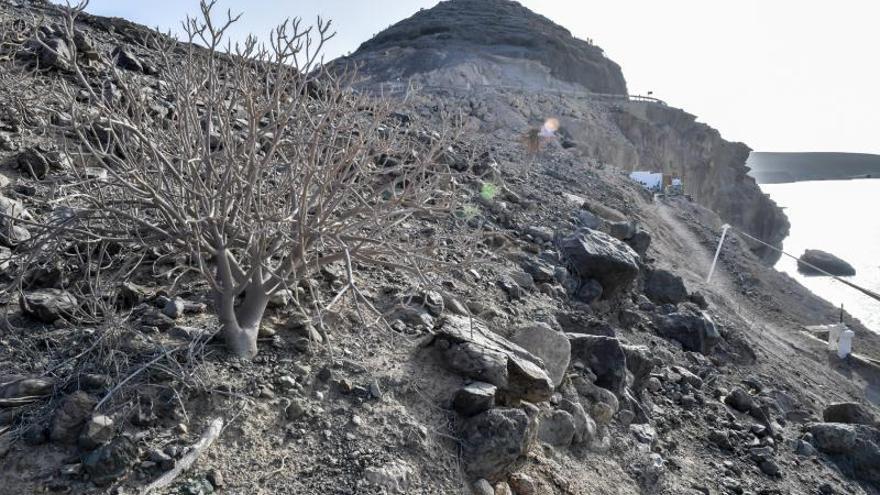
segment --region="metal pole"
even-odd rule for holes
[[[705,282],[709,283],[714,273],[715,269],[722,247],[724,241],[726,237],[727,232],[730,227],[727,223],[722,226],[722,232],[718,246],[710,269],[709,273]]]

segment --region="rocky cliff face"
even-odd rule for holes
[[[584,158],[630,170],[638,169],[667,172],[683,178],[687,192],[697,201],[717,212],[724,220],[772,244],[779,245],[788,233],[789,224],[781,209],[761,191],[744,166],[750,151],[744,144],[725,141],[716,130],[699,122],[689,113],[657,103],[590,98],[585,89],[592,92],[626,94],[626,84],[618,65],[605,57],[598,46],[576,39],[565,29],[509,0],[450,0],[418,13],[382,32],[342,63],[358,63],[369,84],[412,82],[429,86],[424,91],[465,91],[472,124],[483,132],[518,133],[550,116],[560,119],[567,147]],[[778,259],[778,253],[757,244],[752,249],[769,263]],[[513,87],[530,94],[528,98],[509,94]]]
[[[621,164],[628,169],[648,169],[673,174],[682,178],[687,192],[701,203],[717,212],[728,222],[773,245],[781,245],[789,230],[789,222],[780,208],[760,190],[745,164],[751,150],[745,144],[728,142],[722,138],[717,130],[696,121],[694,116],[681,110],[660,105],[630,103],[617,107],[610,115],[617,127],[635,151],[635,161]],[[774,262],[779,258],[778,252],[757,244],[752,249],[767,261]]]

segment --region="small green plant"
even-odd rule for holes
[[[467,221],[469,221],[477,217],[480,212],[478,207],[472,204],[468,204],[458,208],[455,212],[455,216],[460,219]]]
[[[481,187],[480,196],[485,200],[490,201],[494,199],[498,192],[497,186],[493,184],[488,182],[484,182]]]

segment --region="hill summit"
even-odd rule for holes
[[[619,65],[605,56],[603,50],[590,42],[575,38],[568,30],[510,0],[447,0],[430,9],[423,10],[383,31],[362,45],[349,59],[362,65],[365,76],[374,81],[387,82],[409,80],[415,77],[427,84],[480,84],[549,87],[556,89],[587,90],[598,93],[627,94],[627,86]]]

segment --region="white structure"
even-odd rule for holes
[[[630,179],[641,184],[646,188],[650,190],[660,191],[662,189],[663,179],[663,174],[658,172],[640,171],[634,171],[629,175]]]
[[[851,329],[846,328],[839,336],[837,354],[840,359],[844,359],[851,354],[853,341],[854,333]]]

